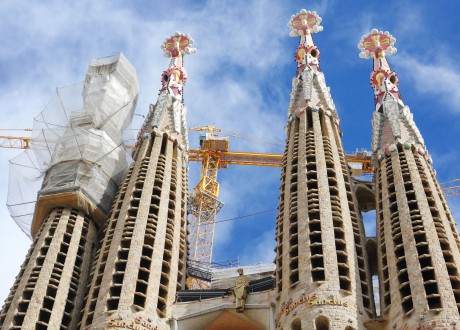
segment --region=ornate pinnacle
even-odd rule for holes
[[[302,9],[298,14],[292,15],[290,21],[288,22],[288,26],[291,30],[289,34],[291,37],[300,36],[305,36],[310,34],[319,32],[323,30],[323,27],[319,25],[322,20],[320,16],[314,11],[309,11]]]
[[[183,65],[183,56],[186,54],[192,54],[196,52],[196,49],[191,47],[194,41],[189,35],[178,32],[168,38],[166,38],[161,46],[164,52],[164,56],[171,59],[168,69],[164,71],[161,77],[161,81],[162,85],[160,90],[158,99],[156,104],[151,106],[138,137],[139,138],[142,132],[149,132],[154,126],[162,130],[163,129],[175,134],[182,135],[183,142],[187,145],[187,139],[186,110],[183,101],[183,89],[187,79],[187,73]],[[169,122],[172,118],[173,123]]]
[[[423,139],[413,120],[409,107],[405,105],[399,92],[399,82],[396,73],[392,71],[386,59],[386,55],[392,55],[398,51],[394,46],[396,39],[388,32],[383,32],[373,28],[370,32],[362,37],[358,47],[361,51],[359,56],[366,59],[373,58],[373,70],[370,76],[370,83],[374,91],[375,101],[375,106],[374,117],[372,121],[373,129],[372,147],[373,153],[373,162],[376,163],[383,153],[389,152],[389,147],[400,141],[408,145],[414,144],[421,148],[419,152],[426,152]]]
[[[161,47],[164,52],[164,56],[170,58],[175,58],[181,56],[185,54],[191,54],[196,52],[196,49],[191,47],[194,41],[188,34],[181,34],[180,32],[176,32],[172,37],[166,38]]]
[[[167,89],[174,89],[174,95],[182,94],[183,85],[184,85],[187,79],[187,73],[183,65],[182,57],[186,54],[192,54],[196,52],[196,49],[191,47],[194,41],[188,34],[181,34],[180,32],[176,32],[175,34],[165,40],[161,46],[164,52],[164,56],[171,59],[171,61],[168,70],[164,71],[162,77],[162,87],[160,91]]]
[[[372,29],[367,35],[363,35],[359,44],[358,43],[358,47],[361,51],[359,55],[360,57],[365,59],[374,58],[381,58],[386,56],[384,54],[391,55],[397,52],[397,50],[394,46],[396,39],[387,31],[383,32],[376,29]]]
[[[298,66],[297,75],[301,75],[306,65],[310,67],[315,72],[321,71],[319,67],[320,53],[318,48],[314,44],[312,37],[312,33],[322,32],[323,28],[320,24],[322,20],[320,16],[315,12],[302,9],[299,13],[292,15],[288,23],[288,26],[291,30],[289,34],[291,37],[300,36],[299,45],[296,51],[295,58]]]

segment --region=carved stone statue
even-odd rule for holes
[[[240,313],[242,313],[244,309],[247,295],[247,288],[249,285],[249,279],[245,276],[243,274],[243,268],[236,269],[238,270],[239,276],[236,280],[235,279],[234,286],[232,289],[232,294],[234,298],[235,302],[236,311]]]

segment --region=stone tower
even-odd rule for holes
[[[83,88],[69,98],[81,100],[79,111],[66,112],[64,100],[53,102],[34,120],[48,125],[50,117],[64,114],[67,122],[54,131],[42,131],[45,142],[48,134],[54,136],[55,145],[48,151],[51,156],[42,187],[38,195],[31,232],[34,239],[32,245],[0,314],[0,329],[76,329],[79,321],[90,273],[91,264],[97,243],[97,229],[104,221],[117,189],[117,175],[125,170],[127,165],[120,143],[123,131],[131,120],[138,92],[136,72],[124,55],[120,54],[109,58],[95,59],[91,61]],[[52,104],[59,104],[57,112]]]
[[[288,113],[287,138],[283,161],[276,234],[276,271],[277,307],[275,318],[276,325],[283,329],[364,329],[364,322],[373,317],[375,310],[366,253],[364,248],[365,236],[361,216],[352,190],[351,181],[342,146],[339,119],[323,74],[319,66],[320,52],[313,42],[312,33],[321,31],[321,18],[314,12],[303,10],[290,19],[291,36],[300,36],[300,44],[296,51],[297,74],[294,78]]]
[[[186,80],[186,72],[182,65],[182,57],[195,51],[191,46],[193,42],[190,36],[176,33],[173,37],[167,38],[162,46],[166,56],[172,57],[169,68],[162,74],[162,84],[157,103],[151,106],[138,138],[133,156],[134,162],[128,171],[115,200],[110,218],[105,228],[102,240],[93,265],[93,275],[80,329],[102,329],[112,327],[130,329],[169,329],[168,320],[171,314],[171,306],[175,299],[176,290],[184,287],[186,266],[187,171],[186,166],[187,128],[185,118],[186,110],[182,101],[183,86]]]
[[[413,116],[408,106],[404,104],[399,93],[397,75],[390,68],[385,56],[396,52],[394,45],[395,40],[388,32],[374,30],[362,37],[359,47],[362,51],[360,57],[373,59],[373,71],[370,78],[375,96],[375,109],[372,122],[373,126],[372,148],[375,171],[374,175],[377,207],[377,229],[381,314],[383,319],[387,321],[386,329],[448,329],[457,328],[460,324],[460,265],[459,236],[453,219],[439,185],[422,137],[413,120]]]

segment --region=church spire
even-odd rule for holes
[[[168,69],[163,72],[161,80],[162,85],[160,89],[158,99],[156,105],[150,105],[149,112],[142,126],[142,132],[149,132],[155,127],[172,135],[179,139],[181,143],[187,145],[186,109],[183,100],[183,89],[187,79],[187,73],[183,65],[183,55],[195,53],[196,49],[191,47],[193,44],[193,39],[187,34],[177,33],[165,39],[161,47],[164,52],[164,56],[171,59]]]
[[[413,116],[408,106],[404,104],[399,91],[398,82],[398,77],[395,72],[391,69],[386,57],[397,52],[397,50],[394,46],[396,39],[388,32],[383,32],[373,28],[370,32],[362,37],[358,47],[361,50],[360,57],[366,59],[373,58],[373,70],[370,77],[370,83],[374,91],[375,99],[375,109],[372,122],[373,128],[372,148],[374,161],[384,153],[388,153],[391,146],[398,142],[405,144],[408,147],[414,143],[421,153],[426,153],[424,142],[420,133],[413,120]]]
[[[456,290],[460,285],[459,271],[460,267],[459,235],[432,166],[420,133],[413,120],[409,107],[405,105],[399,93],[397,75],[389,66],[386,56],[396,53],[395,40],[389,33],[374,29],[362,37],[358,46],[361,50],[360,57],[373,59],[373,71],[369,79],[375,95],[375,109],[372,122],[373,126],[372,148],[374,169],[374,189],[377,220],[376,225],[378,271],[380,287],[380,317],[385,329],[412,329],[421,328],[425,325],[434,325],[438,328],[448,328],[458,323],[460,315],[460,293]]]
[[[337,113],[324,77],[319,65],[319,51],[312,40],[312,33],[321,31],[321,18],[314,12],[303,10],[291,17],[288,25],[291,29],[290,36],[300,36],[299,46],[296,51],[297,73],[294,78],[288,113],[286,147],[283,155],[277,224],[276,268],[277,308],[275,322],[276,328],[305,329],[309,328],[324,329],[364,329],[364,323],[372,317],[375,311],[366,249],[361,248],[365,245],[364,229],[352,186],[340,137],[341,133]],[[324,306],[306,303],[301,303],[313,299],[329,299],[334,306]]]

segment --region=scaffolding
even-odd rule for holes
[[[122,53],[114,56],[91,60],[84,83],[57,89],[49,104],[35,117],[30,142],[31,147],[10,161],[10,169],[7,205],[11,215],[20,228],[30,237],[31,227],[36,227],[35,222],[40,223],[41,219],[49,209],[68,202],[88,213],[97,212],[103,216],[109,212],[119,184],[130,160],[122,146],[123,133],[132,120],[138,93],[138,83],[135,69]],[[39,208],[36,201],[45,201]],[[39,228],[32,228],[32,233]]]

